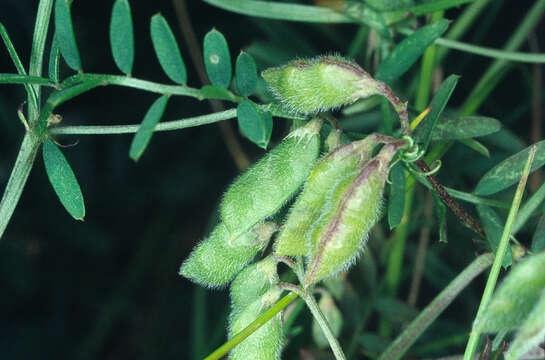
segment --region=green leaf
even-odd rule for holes
[[[257,85],[257,67],[254,60],[252,56],[245,52],[241,52],[237,58],[236,63],[236,75],[235,80],[237,89],[239,94],[246,97],[252,95]]]
[[[444,243],[448,242],[447,233],[447,227],[446,214],[447,212],[445,204],[441,201],[439,197],[436,193],[432,191],[432,196],[434,200],[435,208],[435,212],[438,225],[439,237],[439,241]]]
[[[498,120],[488,117],[476,116],[465,116],[456,118],[441,117],[433,131],[431,136],[431,140],[454,140],[465,139],[489,135],[498,131],[501,129],[502,125]]]
[[[52,41],[49,58],[48,67],[48,76],[51,81],[58,83],[59,81],[59,70],[60,50],[57,41],[56,34]]]
[[[128,75],[131,75],[134,59],[134,38],[133,25],[130,6],[128,0],[116,0],[113,6],[110,25],[110,41],[112,53],[115,63],[122,72]]]
[[[203,52],[204,62],[208,77],[212,85],[225,88],[228,88],[230,84],[232,72],[231,59],[228,46],[225,38],[218,30],[213,29],[204,36]]]
[[[505,360],[513,360],[520,359],[529,351],[534,347],[538,347],[540,343],[542,343],[545,336],[545,290],[543,290],[540,299],[535,306],[519,329],[506,354],[505,355]]]
[[[271,114],[267,112],[260,114],[258,112],[254,105],[249,100],[245,100],[237,106],[237,111],[238,123],[241,130],[247,137],[251,141],[260,147],[266,149],[269,142],[272,131],[272,118]]]
[[[537,227],[532,239],[531,248],[532,252],[537,253],[542,252],[545,248],[545,215],[542,215],[538,223]]]
[[[185,84],[187,81],[187,76],[186,69],[178,45],[171,29],[167,22],[161,14],[156,14],[151,19],[150,31],[153,45],[160,64],[162,68],[169,78],[173,81],[180,84]]]
[[[415,4],[415,0],[364,0],[365,3],[379,11],[389,11],[401,9],[405,9]]]
[[[487,238],[491,251],[495,253],[497,250],[503,231],[504,227],[504,223],[496,212],[492,209],[486,206],[482,205],[477,205],[477,210]],[[511,266],[512,262],[512,254],[511,245],[509,244],[506,250],[502,265],[505,267]]]
[[[399,162],[391,169],[390,174],[390,180],[393,182],[390,186],[390,194],[388,202],[388,222],[391,230],[399,225],[403,215],[405,200],[405,185],[406,181],[405,176],[405,172],[403,167]]]
[[[376,311],[390,321],[398,324],[403,323],[409,322],[418,315],[418,312],[412,307],[408,305],[404,302],[398,299],[390,297],[379,297],[375,305]]]
[[[364,6],[361,2],[357,1],[350,2],[348,1],[344,11],[346,15],[353,18],[357,21],[375,30],[379,35],[383,37],[388,41],[392,41],[392,34],[385,21],[382,15],[371,8],[367,6]]]
[[[204,0],[205,2],[223,9],[237,13],[250,16],[281,20],[320,23],[349,23],[354,21],[343,14],[342,14],[326,7],[267,1],[243,0]]]
[[[392,13],[409,12],[415,16],[423,15],[434,12],[448,9],[453,7],[457,7],[466,3],[472,2],[476,0],[436,0],[434,1],[420,2],[420,1],[415,4],[404,9],[399,9],[395,11],[392,11]]]
[[[482,313],[476,320],[473,327],[474,331],[483,332],[497,332],[503,330],[509,330],[520,326],[539,300],[545,286],[545,277],[542,270],[545,268],[545,253],[541,253],[527,258],[519,264],[513,267],[509,274],[501,284],[496,292]]]
[[[417,141],[423,144],[423,149],[426,150],[431,140],[431,136],[439,118],[452,94],[460,76],[454,75],[450,75],[442,84],[434,96],[430,104],[431,108],[430,112],[416,129],[414,134]]]
[[[62,56],[69,67],[76,71],[82,70],[80,55],[78,50],[73,27],[70,8],[71,2],[70,0],[56,0],[55,7],[55,32],[58,46],[59,46]]]
[[[488,195],[496,193],[516,183],[520,180],[527,157],[528,158],[532,145],[499,163],[485,174],[478,183],[475,190],[475,194],[480,195]],[[545,140],[536,143],[536,153],[531,168],[531,172],[541,167],[545,164]]]
[[[485,145],[478,141],[474,139],[461,139],[458,141],[473,150],[488,158],[490,157],[490,153],[488,149]]]
[[[395,47],[388,57],[380,65],[375,75],[376,78],[388,84],[391,84],[407,71],[418,59],[430,45],[446,31],[449,21],[445,19],[442,19],[425,26],[403,40]]]
[[[236,100],[236,96],[226,88],[209,85],[204,85],[200,90],[201,95],[203,99],[214,99],[232,101],[234,102]]]
[[[43,158],[45,167],[49,180],[62,204],[71,216],[77,220],[83,220],[85,213],[85,207],[82,193],[80,187],[72,169],[61,151],[53,141],[49,139],[44,142],[42,150]]]
[[[153,134],[155,128],[162,116],[166,107],[168,99],[168,95],[163,95],[154,102],[148,110],[131,143],[129,154],[130,158],[136,161],[139,159],[145,150]]]

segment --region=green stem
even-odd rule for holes
[[[332,331],[325,317],[319,308],[313,295],[307,291],[305,294],[304,300],[312,314],[314,318],[317,322],[326,337],[333,352],[336,360],[347,360],[340,345],[338,341]]]
[[[53,4],[53,0],[40,0],[34,30],[29,69],[29,75],[34,76],[41,76],[43,63],[43,56],[51,14]],[[39,108],[33,109],[30,105],[28,117],[31,123],[34,121],[34,113],[39,111]],[[39,107],[40,93],[40,85],[36,84],[31,87],[34,89]],[[29,105],[31,100],[29,96]]]
[[[6,228],[18,202],[33,165],[40,142],[38,138],[31,133],[27,132],[25,135],[14,166],[0,202],[0,239],[1,239]]]
[[[522,176],[517,188],[506,222],[496,253],[494,260],[481,300],[475,319],[478,318],[489,302],[495,287],[502,265],[504,256],[507,249],[520,204],[528,177],[536,149],[534,144],[527,161]],[[464,354],[464,360],[472,360],[479,341],[480,332],[472,330]]]
[[[18,74],[14,74],[0,73],[0,83],[19,84],[35,84],[48,86],[52,87],[56,87],[56,84],[50,81],[49,79],[37,76],[31,76]]]
[[[450,283],[405,329],[390,345],[381,355],[378,360],[395,360],[400,359],[420,336],[459,294],[464,289],[470,284],[470,282],[480,274],[492,264],[494,256],[491,252],[478,257],[469,265],[453,280]]]
[[[236,117],[236,108],[205,115],[159,123],[155,128],[154,132],[161,131],[169,131],[204,125],[234,118]],[[99,135],[122,134],[135,133],[141,125],[111,125],[103,126],[99,125],[93,126],[64,126],[50,129],[50,133],[53,135],[66,135],[70,134],[75,135]]]
[[[86,74],[77,74],[68,78],[61,83],[61,88],[67,88],[76,84],[89,81],[93,82],[98,81],[102,85],[114,85],[144,90],[155,93],[166,95],[177,95],[193,97],[199,99],[204,99],[199,89],[189,87],[182,85],[167,85],[120,75],[96,74],[84,73]]]
[[[257,330],[263,325],[286,307],[299,296],[292,292],[285,296],[253,322],[227,342],[225,343],[203,360],[215,360],[219,359],[226,354],[233,348]]]

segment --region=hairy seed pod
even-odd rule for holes
[[[324,56],[310,59],[295,60],[285,65],[264,70],[262,76],[266,81],[277,99],[288,109],[295,113],[312,114],[340,107],[362,98],[381,93],[378,87],[380,83],[374,79],[358,65],[351,60],[337,56]]]
[[[527,258],[517,265],[513,267],[509,274],[501,284],[484,310],[475,321],[473,329],[480,332],[496,332],[504,330],[510,330],[521,325],[522,321],[526,318],[539,299],[545,286],[545,251],[536,255]]]
[[[229,359],[236,360],[273,360],[280,359],[280,354],[282,349],[284,337],[282,327],[281,313],[279,313],[231,350]],[[278,287],[273,287],[262,296],[256,300],[245,306],[240,308],[233,306],[229,324],[229,337],[234,336],[254,321],[269,307],[280,298],[281,291]]]
[[[279,256],[289,256],[308,255],[312,249],[311,239],[314,233],[327,225],[328,218],[323,215],[335,210],[337,205],[336,201],[346,190],[357,176],[362,164],[368,161],[374,148],[379,142],[379,138],[374,135],[370,135],[364,139],[347,144],[337,149],[319,160],[313,168],[304,186],[303,190],[297,199],[275,243],[275,254]]]
[[[209,237],[199,243],[182,265],[179,274],[204,286],[215,288],[228,284],[259,251],[265,248],[272,235],[279,227],[273,222],[266,222],[256,226],[250,231],[232,241],[226,226],[222,223],[218,224]]]
[[[383,190],[390,162],[400,146],[404,145],[404,141],[386,145],[377,156],[366,163],[356,177],[347,187],[345,183],[338,184],[343,190],[334,195],[340,195],[333,200],[334,206],[325,210],[324,219],[313,233],[311,239],[311,254],[308,258],[309,264],[307,270],[305,285],[307,287],[350,266],[356,259],[360,251],[363,247],[369,231],[375,224],[380,212]]]
[[[221,217],[232,238],[236,238],[275,213],[293,196],[306,179],[319,153],[319,132],[321,125],[321,120],[315,118],[304,126],[291,132],[277,147],[273,149],[252,167],[242,174],[229,188],[223,198],[221,206]]]
[[[271,286],[278,283],[277,267],[277,263],[270,255],[264,259],[248,266],[237,275],[231,286],[231,296],[233,308],[243,308],[263,296],[266,292],[270,290]]]

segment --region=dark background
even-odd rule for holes
[[[62,149],[77,175],[84,194],[87,213],[84,223],[75,221],[63,209],[47,180],[40,153],[16,210],[0,243],[0,358],[5,359],[197,359],[194,344],[202,342],[210,350],[223,343],[228,292],[203,290],[177,275],[179,266],[196,242],[205,235],[207,225],[223,190],[238,172],[226,149],[218,127],[214,125],[155,134],[150,145],[137,164],[128,158],[130,135],[61,137],[57,139],[62,145],[78,144]],[[336,51],[344,53],[357,28],[353,25],[309,25],[260,20],[225,12],[198,1],[188,1],[188,9],[199,40],[214,26],[227,37],[233,60],[244,47],[275,46],[281,49],[275,59],[257,58],[261,66],[290,58]],[[157,95],[119,87],[107,87],[94,90],[56,109],[64,117],[63,124],[137,124]],[[72,12],[84,71],[118,74],[109,49],[108,30],[112,1],[75,1]],[[155,57],[149,35],[149,18],[158,11],[165,16],[177,36],[188,71],[188,85],[198,87],[200,83],[180,33],[172,2],[164,1],[131,1],[135,29],[136,55],[133,75],[138,78],[168,83]],[[529,142],[532,65],[516,65],[480,110],[484,114],[498,118],[524,141]],[[25,130],[15,114],[26,97],[21,85],[0,85],[0,185],[5,186]],[[467,41],[500,48],[533,1],[498,1],[496,15],[485,12],[480,22],[466,37]],[[1,0],[0,17],[24,63],[28,65],[37,1]],[[451,102],[458,105],[489,63],[486,59],[452,51],[445,63],[444,72],[463,75]],[[463,173],[455,187],[466,190],[475,185],[480,172],[508,154],[499,148],[489,162],[471,165],[463,160],[477,156],[457,146],[445,161],[446,172]],[[454,276],[474,254],[468,233],[453,226],[454,230],[467,238],[443,246],[441,259]],[[172,120],[211,112],[208,103],[178,96],[170,101],[164,120]],[[465,325],[470,324],[479,290],[478,284],[474,292],[464,295],[467,299],[445,315],[452,322],[465,318]],[[15,70],[3,45],[0,49],[0,72],[12,74]],[[264,152],[239,136],[245,150],[253,160]],[[435,287],[426,287],[421,307],[438,292]],[[287,26],[300,38],[284,38],[281,31]],[[286,351],[286,358],[296,358],[297,352],[293,346]],[[447,18],[455,19],[459,10],[447,11]],[[285,122],[274,131],[275,140],[279,138]],[[63,77],[72,74],[63,64]],[[203,321],[193,322],[195,316],[205,316]],[[416,74],[414,66],[407,79]],[[467,169],[460,169],[461,164],[469,164]],[[537,30],[543,34],[543,24]]]

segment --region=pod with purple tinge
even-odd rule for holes
[[[311,235],[310,243],[311,247],[310,254],[307,258],[308,263],[305,283],[307,287],[325,278],[349,267],[356,259],[364,245],[369,231],[374,225],[379,217],[384,186],[390,162],[400,146],[406,144],[402,141],[385,145],[379,154],[362,166],[354,179],[350,178],[348,182],[341,182],[331,201],[332,206],[325,207],[322,219]]]
[[[218,224],[209,237],[199,243],[187,259],[185,260],[180,269],[180,275],[181,275],[204,286],[214,288],[223,286],[229,283],[260,250],[264,249],[272,235],[279,228],[274,222],[265,222],[256,226],[250,231],[235,239],[231,239],[228,231],[226,227],[223,223]]]
[[[304,182],[318,156],[320,143],[319,138],[319,132],[322,122],[318,118],[310,121],[304,126],[293,131],[278,145],[253,166],[241,175],[227,190],[222,200],[221,207],[221,217],[232,239],[236,238],[245,233],[257,224],[276,213],[296,192]]]
[[[279,256],[288,256],[309,255],[312,249],[312,239],[316,232],[322,232],[329,219],[323,215],[333,211],[338,207],[337,200],[346,190],[357,176],[363,164],[368,161],[374,148],[379,142],[378,136],[371,135],[362,140],[353,142],[338,148],[326,156],[320,159],[313,168],[301,193],[292,208],[275,243],[275,254]]]

